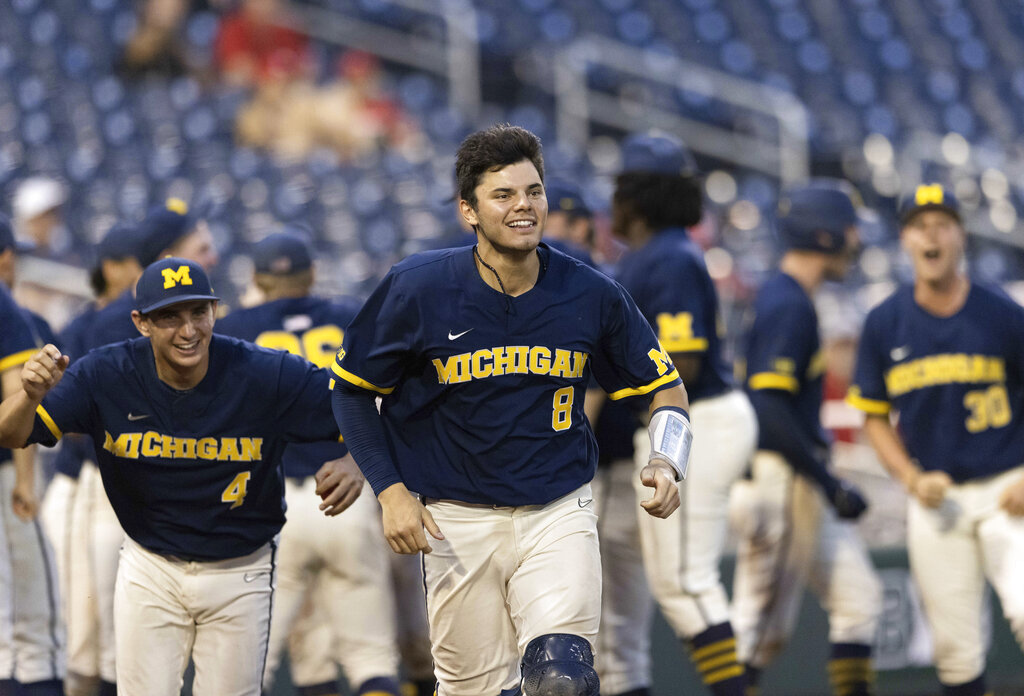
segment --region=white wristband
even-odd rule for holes
[[[668,407],[659,409],[653,414],[648,428],[651,440],[651,452],[648,461],[659,460],[668,462],[676,473],[676,482],[686,478],[689,455],[693,438],[691,427],[686,413],[680,409]]]

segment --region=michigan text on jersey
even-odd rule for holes
[[[443,361],[438,358],[431,360],[438,374],[438,382],[444,384],[464,383],[471,380],[514,374],[534,374],[570,378],[582,378],[588,356],[585,352],[556,349],[552,350],[544,346],[504,346],[453,355]]]
[[[105,436],[103,448],[118,457],[136,459],[140,457],[172,459],[194,459],[249,462],[262,460],[262,450],[263,438],[243,437],[229,437],[181,438],[152,431],[121,433],[115,438],[110,432],[104,431]]]
[[[889,370],[885,378],[888,393],[891,398],[919,389],[938,385],[962,383],[1000,383],[1006,380],[1005,360],[1001,357],[960,353],[951,353],[929,356],[898,365]]]

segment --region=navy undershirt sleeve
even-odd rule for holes
[[[334,415],[345,442],[358,466],[377,495],[393,484],[403,482],[387,448],[384,428],[375,404],[375,395],[364,391],[346,388],[339,380],[332,391],[332,406]]]
[[[827,470],[827,456],[822,455],[823,445],[805,431],[789,396],[777,390],[765,389],[749,391],[749,396],[757,414],[763,449],[779,452],[798,473],[817,483],[829,498],[834,492],[837,485],[835,477]]]

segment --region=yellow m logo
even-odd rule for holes
[[[931,205],[942,205],[944,201],[944,194],[942,186],[938,184],[932,184],[928,185],[921,185],[917,187],[915,194],[915,204],[918,206]]]
[[[182,265],[176,270],[168,268],[161,271],[164,279],[164,289],[170,289],[179,284],[184,285],[192,285],[193,282],[190,276],[190,266]]]

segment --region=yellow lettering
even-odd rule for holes
[[[486,349],[481,349],[474,352],[471,359],[472,367],[472,377],[475,379],[481,379],[491,376],[492,372],[492,365],[488,362],[491,358],[491,351]]]
[[[142,438],[141,455],[144,457],[156,458],[161,456],[160,440],[162,436],[158,433],[153,431],[147,431]]]
[[[169,435],[161,435],[161,457],[166,458],[173,458],[173,441],[176,439]]]
[[[192,285],[193,282],[190,276],[190,267],[186,265],[181,265],[176,270],[168,268],[161,271],[164,281],[163,289],[170,289],[178,285]]]
[[[564,349],[555,349],[555,357],[549,373],[552,376],[569,377],[572,375],[571,360],[571,352]]]
[[[886,385],[890,398],[927,387],[950,384],[1000,383],[1005,381],[1005,362],[1002,358],[982,355],[972,355],[957,353],[929,356],[894,366],[886,375]]]
[[[198,458],[208,460],[216,460],[218,457],[218,444],[216,438],[207,437],[199,440],[197,444],[197,452]]]
[[[176,438],[176,447],[174,457],[184,459],[192,459],[196,458],[196,448],[197,442],[195,438]]]
[[[543,346],[535,346],[530,349],[530,354],[529,371],[534,374],[546,375],[550,369],[550,365],[551,353],[549,349]]]
[[[449,357],[443,364],[439,358],[432,359],[432,362],[437,370],[439,383],[444,384],[459,383],[468,381],[470,377],[470,371],[469,367],[470,357],[470,353],[464,353]]]
[[[256,336],[255,343],[259,346],[274,350],[280,350],[289,352],[298,355],[302,355],[302,350],[298,337],[289,332],[283,331],[265,331]]]
[[[492,349],[493,368],[491,376],[502,376],[508,373],[512,372],[513,360],[514,356],[511,349],[507,349],[502,347],[496,347]]]
[[[246,437],[240,439],[242,458],[243,461],[258,461],[262,460],[261,450],[262,446],[262,438],[252,438]]]
[[[588,353],[578,351],[574,351],[573,356],[574,362],[573,371],[571,376],[575,378],[583,378],[585,366],[588,358]]]
[[[220,460],[241,461],[242,459],[238,444],[238,438],[221,438],[221,449],[218,458]]]
[[[692,326],[693,320],[692,314],[688,312],[672,313],[663,312],[655,316],[658,330],[658,338],[661,343],[667,346],[669,350],[682,351],[687,350],[687,345],[694,338]]]
[[[325,325],[310,329],[302,334],[302,341],[305,357],[317,367],[326,367],[332,364],[335,354],[341,346],[343,339],[343,332],[337,325]]]
[[[529,362],[529,346],[512,346],[507,348],[510,354],[514,356],[512,371],[516,374],[528,374],[529,370],[528,362]]]

